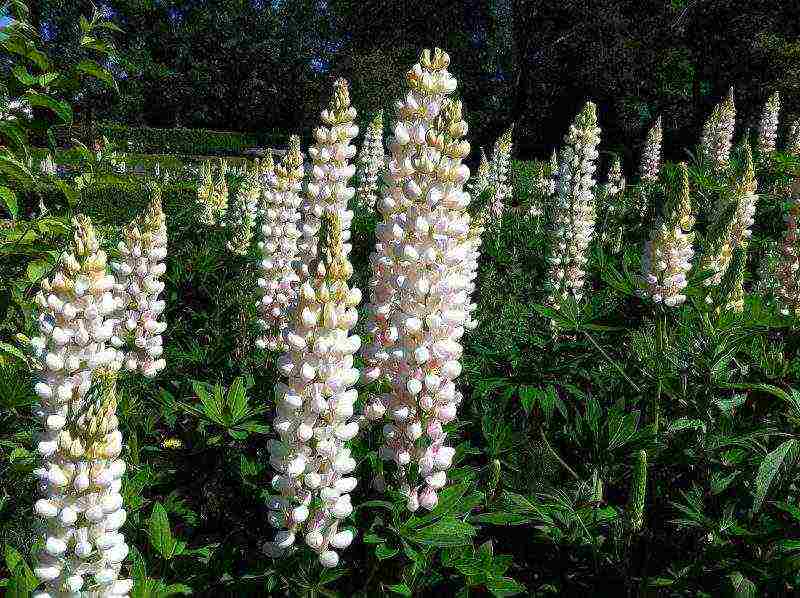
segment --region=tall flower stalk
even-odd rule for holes
[[[550,287],[549,304],[557,306],[565,297],[570,296],[577,300],[582,299],[588,248],[594,235],[596,219],[596,210],[594,194],[596,164],[600,130],[597,125],[596,106],[588,101],[566,135],[560,155],[557,182],[557,195],[552,215],[551,230],[553,243],[548,282]]]
[[[139,371],[147,377],[153,377],[167,365],[162,357],[163,351],[162,333],[166,330],[166,323],[158,320],[165,308],[165,301],[158,299],[164,289],[162,278],[166,271],[167,239],[166,221],[161,204],[161,189],[156,183],[150,183],[149,190],[151,198],[147,210],[123,231],[123,238],[118,247],[122,260],[110,263],[115,276],[114,293],[121,307],[118,314],[119,321],[110,342],[119,350],[125,368],[129,371]]]
[[[421,60],[407,74],[409,90],[405,98],[397,102],[398,114],[393,136],[389,140],[388,147],[390,154],[387,169],[388,186],[377,207],[382,217],[377,227],[375,248],[370,257],[371,275],[368,287],[370,298],[367,329],[372,338],[363,351],[365,362],[365,378],[371,381],[383,376],[391,379],[397,361],[394,349],[399,333],[393,321],[393,314],[397,307],[397,298],[392,287],[399,274],[398,240],[402,239],[405,210],[412,198],[421,194],[420,179],[432,170],[425,137],[440,112],[443,99],[455,89],[456,82],[447,70],[449,59],[446,53],[436,50],[433,58],[427,50],[422,53]],[[383,402],[377,399],[367,407],[367,416],[379,420],[383,415]]]
[[[763,108],[759,124],[757,145],[759,156],[763,159],[776,150],[776,146],[777,133],[779,122],[779,116],[781,105],[780,94],[776,91],[770,97]]]
[[[469,145],[463,138],[468,127],[463,120],[461,103],[444,97],[454,91],[456,83],[447,70],[450,56],[436,48],[432,55],[426,50],[408,76],[410,88],[423,97],[439,96],[439,101],[429,107],[439,111],[433,123],[416,122],[411,131],[399,120],[392,145],[396,156],[412,153],[419,157],[404,163],[411,165],[410,177],[400,188],[403,212],[395,222],[393,249],[397,259],[395,275],[389,282],[397,300],[390,318],[398,334],[394,352],[396,364],[391,373],[391,392],[382,397],[381,405],[369,405],[367,416],[375,419],[385,413],[390,421],[384,427],[385,444],[378,454],[397,465],[409,510],[414,511],[420,507],[430,510],[438,503],[438,492],[445,484],[455,450],[448,446],[443,426],[454,419],[462,397],[453,384],[461,369],[460,360],[462,349],[459,341],[470,318],[471,265],[477,246],[474,239],[470,239],[469,194],[462,189],[470,173],[462,161],[469,151]],[[416,464],[417,479],[411,479],[409,466]],[[401,109],[400,119],[408,115]]]
[[[359,179],[358,196],[361,205],[372,211],[376,208],[379,178],[385,167],[385,154],[383,138],[383,112],[379,111],[368,126],[359,159],[360,173]]]
[[[112,293],[114,278],[108,273],[105,253],[100,249],[90,220],[81,214],[73,222],[75,229],[72,251],[64,255],[54,277],[44,280],[36,301],[40,310],[39,325],[42,336],[32,340],[41,362],[40,379],[35,388],[40,401],[35,413],[45,427],[36,447],[44,463],[36,471],[44,497],[36,502],[35,510],[45,523],[44,547],[34,571],[44,588],[33,595],[37,598],[78,595],[95,597],[127,596],[132,586],[131,580],[117,579],[129,549],[119,530],[127,518],[120,493],[125,464],[119,458],[122,448],[122,436],[117,428],[115,382],[118,363],[117,353],[109,342],[114,332],[114,314],[119,306]]]
[[[219,166],[216,171],[210,162],[205,162],[201,167],[198,187],[199,221],[203,224],[209,226],[218,226],[223,222],[228,209],[228,188],[227,181],[228,165],[224,160],[220,160]]]
[[[286,330],[285,338],[288,348],[277,364],[287,381],[276,386],[278,402],[274,424],[280,438],[270,442],[270,462],[277,472],[271,484],[279,494],[271,502],[270,521],[279,531],[273,541],[265,543],[264,548],[268,555],[279,556],[293,545],[298,534],[302,535],[307,545],[318,554],[319,562],[326,567],[335,567],[340,559],[336,550],[346,548],[353,539],[353,532],[342,528],[342,522],[352,511],[350,495],[358,480],[350,475],[356,466],[347,443],[358,434],[359,427],[353,415],[358,392],[354,387],[360,375],[352,357],[360,348],[360,336],[350,334],[357,321],[361,292],[347,285],[353,271],[344,250],[341,223],[334,207],[321,215],[319,235],[320,243],[311,266],[312,278],[302,284],[295,323]]]
[[[785,150],[787,154],[797,157],[800,157],[800,118],[795,118],[788,126]]]
[[[623,220],[625,213],[623,202],[626,185],[626,180],[623,173],[620,159],[615,156],[610,166],[606,184],[602,187],[600,195],[602,197],[604,217],[603,240],[615,254],[621,247],[623,227]]]
[[[787,315],[800,316],[800,178],[795,180],[791,193],[790,205],[786,217],[786,229],[780,245],[780,251],[776,273],[777,283],[775,293],[778,299],[782,314]]]
[[[649,130],[642,153],[640,168],[640,177],[642,182],[648,183],[652,183],[658,180],[662,162],[662,154],[663,136],[662,119],[660,115]]]
[[[479,151],[479,164],[475,176],[471,182],[470,189],[471,197],[476,199],[489,187],[489,176],[491,167],[487,156],[482,146]]]
[[[247,255],[253,238],[253,231],[258,209],[258,204],[261,193],[261,188],[259,180],[259,174],[256,167],[244,170],[232,201],[228,206],[227,225],[231,236],[226,243],[228,250],[238,255]]]
[[[708,287],[717,287],[722,281],[727,271],[734,252],[740,245],[745,252],[751,232],[758,197],[756,193],[757,187],[751,149],[749,143],[744,143],[742,147],[744,161],[742,173],[737,176],[734,184],[732,198],[725,195],[720,196],[716,208],[716,219],[709,230],[704,250],[700,262],[701,269],[711,271],[712,275],[702,282]],[[710,295],[705,300],[710,303],[712,299]]]
[[[257,281],[261,295],[258,305],[259,323],[263,332],[256,342],[258,347],[276,351],[284,348],[282,333],[286,326],[297,299],[299,279],[292,265],[298,253],[297,241],[300,236],[298,225],[300,218],[299,208],[303,174],[303,158],[300,148],[299,136],[291,136],[289,143],[289,149],[282,162],[267,174],[264,195],[265,206],[260,240],[258,246],[261,256],[259,264],[260,275]]]
[[[496,220],[501,219],[506,206],[513,199],[513,188],[509,181],[509,173],[511,160],[513,127],[509,127],[500,137],[495,144],[490,164],[488,185],[491,190],[491,195],[489,208],[492,218]]]
[[[734,100],[734,90],[732,86],[727,96],[722,102],[715,106],[710,117],[705,124],[700,145],[700,154],[704,161],[712,166],[714,170],[718,172],[724,170],[729,164],[735,125],[736,114]]]
[[[662,211],[645,245],[642,261],[642,270],[644,286],[642,293],[655,303],[662,303],[668,307],[677,307],[686,301],[684,290],[687,285],[687,276],[691,268],[691,261],[694,255],[693,245],[694,235],[692,231],[694,224],[690,194],[688,171],[686,163],[681,163],[677,173],[677,181],[673,180],[665,182],[666,200]]]
[[[299,259],[296,269],[301,282],[311,276],[309,266],[316,256],[320,218],[325,211],[335,210],[341,223],[345,254],[349,255],[351,248],[349,241],[353,212],[347,208],[348,202],[355,196],[355,189],[347,185],[355,173],[355,166],[350,163],[357,151],[351,141],[358,135],[358,128],[354,123],[357,111],[351,106],[347,80],[339,79],[334,84],[333,94],[328,109],[322,111],[321,116],[323,124],[314,131],[316,143],[308,150],[313,163],[304,203],[301,207],[302,217],[302,236],[299,242]]]

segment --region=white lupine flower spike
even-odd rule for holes
[[[776,150],[776,146],[777,133],[779,122],[779,117],[781,106],[780,94],[776,91],[770,97],[764,106],[759,123],[757,145],[759,156],[763,159]]]
[[[350,494],[358,480],[351,475],[356,468],[348,443],[359,431],[354,405],[358,394],[354,386],[360,376],[352,358],[360,346],[360,336],[350,334],[357,321],[357,306],[362,299],[359,289],[347,286],[353,270],[344,251],[341,223],[334,204],[320,215],[320,243],[311,267],[313,277],[302,285],[294,323],[286,329],[284,336],[287,350],[277,363],[287,382],[276,385],[278,401],[274,425],[279,437],[270,443],[270,461],[276,472],[271,485],[280,494],[272,499],[270,521],[279,530],[273,540],[264,544],[264,551],[271,556],[279,556],[291,548],[299,536],[315,552],[324,567],[335,567],[339,559],[337,550],[346,548],[353,539],[353,531],[343,528],[343,522],[352,512]]]
[[[253,238],[253,231],[258,209],[258,204],[261,193],[258,168],[256,167],[248,169],[245,168],[243,178],[237,189],[232,201],[229,203],[227,217],[227,226],[231,234],[230,238],[226,243],[227,248],[233,253],[246,256]]]
[[[800,317],[800,178],[797,178],[791,190],[790,206],[786,218],[786,229],[780,247],[780,252],[776,272],[777,284],[776,292],[782,314]]]
[[[479,152],[480,156],[479,163],[475,176],[471,182],[470,189],[471,198],[478,198],[489,185],[489,175],[491,166],[487,156],[483,148],[480,148]]]
[[[734,90],[732,86],[726,98],[715,107],[705,124],[700,145],[700,156],[717,171],[723,170],[729,164],[735,125],[736,114],[734,100]]]
[[[791,156],[800,157],[800,118],[796,118],[790,122],[787,131],[787,136],[785,148],[785,152]]]
[[[118,247],[122,261],[110,263],[115,276],[114,293],[121,307],[111,342],[117,350],[125,370],[139,371],[147,377],[152,377],[165,368],[162,334],[166,329],[166,323],[159,320],[165,308],[165,302],[159,298],[164,289],[163,277],[166,271],[167,239],[166,222],[161,203],[161,191],[158,185],[151,183],[149,189],[151,197],[150,203],[144,214],[123,230],[123,238]]]
[[[644,286],[642,294],[656,303],[661,303],[668,307],[677,307],[686,301],[684,290],[687,285],[687,276],[691,268],[691,261],[694,255],[693,244],[694,234],[692,230],[694,224],[687,166],[684,162],[679,165],[678,179],[675,185],[667,190],[668,200],[645,245],[642,261],[642,274]]]
[[[297,241],[300,236],[298,225],[300,218],[299,207],[303,173],[303,158],[300,148],[299,136],[291,136],[289,144],[289,149],[282,162],[266,173],[263,194],[264,202],[260,240],[258,245],[261,256],[259,264],[260,275],[257,282],[261,295],[258,305],[259,323],[263,332],[256,342],[257,346],[275,351],[284,349],[282,334],[297,300],[298,280],[293,264],[298,252]]]
[[[119,306],[112,293],[114,278],[108,273],[105,253],[101,250],[89,218],[79,214],[73,222],[75,229],[72,251],[64,255],[54,277],[44,280],[36,301],[40,310],[39,325],[42,336],[31,341],[40,358],[40,378],[35,387],[40,402],[34,413],[42,422],[44,428],[36,446],[43,464],[33,472],[39,477],[43,497],[35,503],[35,511],[45,522],[44,547],[33,570],[43,587],[33,595],[39,598],[51,596],[128,596],[132,586],[131,580],[117,579],[129,549],[120,530],[126,518],[120,493],[125,464],[119,457],[123,446],[116,415],[116,378],[119,365],[115,350],[110,344],[115,322],[113,315]]]
[[[393,183],[385,202],[384,241],[391,260],[391,275],[380,280],[397,299],[388,312],[390,328],[398,333],[393,341],[391,367],[384,371],[391,385],[391,392],[367,404],[367,417],[376,421],[385,415],[388,421],[384,427],[385,445],[378,451],[382,458],[396,463],[410,511],[422,507],[431,511],[438,502],[438,491],[447,483],[446,471],[451,465],[455,450],[446,445],[447,436],[442,426],[454,420],[462,398],[453,381],[460,374],[462,348],[459,341],[471,319],[471,302],[481,226],[472,227],[466,210],[471,198],[463,188],[470,172],[462,162],[470,147],[463,138],[467,130],[460,103],[445,97],[454,91],[457,83],[447,69],[450,57],[439,49],[423,52],[420,60],[407,75],[411,91],[400,105],[399,118],[390,147],[393,156],[389,167]],[[415,465],[420,479],[409,480],[409,465]]]
[[[660,115],[648,132],[647,138],[642,152],[640,170],[640,177],[643,182],[650,183],[657,181],[661,170],[663,137],[662,120]]]
[[[504,132],[496,142],[490,164],[488,185],[491,190],[491,195],[489,208],[492,218],[496,221],[501,219],[506,207],[511,201],[513,197],[513,188],[509,181],[509,172],[511,159],[513,126]]]
[[[600,131],[597,125],[596,106],[588,101],[566,135],[560,155],[557,182],[558,186],[551,224],[553,242],[550,273],[548,279],[551,291],[547,301],[556,307],[566,296],[572,296],[577,302],[582,298],[588,257],[588,248],[594,236],[596,219],[596,209],[594,193],[596,164]]]
[[[315,144],[307,150],[312,161],[312,167],[304,201],[301,206],[302,222],[302,236],[299,242],[299,257],[296,269],[302,284],[310,275],[309,266],[316,256],[320,219],[325,210],[335,208],[340,219],[345,252],[348,256],[351,250],[350,231],[353,213],[348,207],[348,202],[355,196],[355,189],[347,185],[355,173],[355,167],[351,162],[357,152],[352,140],[358,135],[358,128],[354,123],[357,111],[351,106],[347,80],[339,79],[334,83],[334,89],[329,108],[322,111],[321,118],[323,125],[314,130]]]
[[[384,171],[386,159],[383,138],[383,114],[381,110],[369,124],[359,157],[360,174],[359,179],[358,196],[360,204],[369,210],[375,210],[377,202],[378,184],[380,175]]]
[[[222,223],[228,208],[228,196],[227,175],[228,169],[227,162],[220,160],[219,168],[216,173],[210,162],[204,163],[201,167],[197,193],[199,208],[198,218],[201,224],[208,226],[218,226]]]

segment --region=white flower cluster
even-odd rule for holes
[[[241,180],[234,196],[228,207],[227,224],[231,236],[226,243],[228,250],[239,255],[247,255],[253,236],[253,230],[257,214],[259,199],[261,195],[261,187],[257,167],[248,169],[243,165],[243,173],[239,174]]]
[[[794,181],[790,208],[786,216],[787,226],[780,247],[780,254],[776,273],[777,283],[776,294],[781,306],[781,312],[786,315],[800,316],[800,177]]]
[[[433,509],[438,501],[438,491],[447,483],[446,471],[451,465],[455,450],[447,445],[443,426],[454,420],[462,398],[453,381],[460,373],[462,348],[459,342],[471,317],[470,295],[473,288],[480,228],[472,229],[466,209],[470,201],[470,195],[462,189],[470,173],[462,161],[469,151],[469,144],[462,139],[467,130],[460,103],[444,97],[454,91],[457,82],[447,70],[450,56],[436,48],[432,56],[427,50],[408,75],[411,92],[401,107],[399,120],[390,147],[393,156],[389,166],[394,185],[386,202],[404,205],[403,212],[392,222],[391,254],[395,256],[394,276],[385,282],[397,298],[391,314],[391,327],[398,332],[392,351],[394,362],[390,376],[391,392],[368,403],[365,415],[371,420],[389,419],[383,429],[385,442],[379,453],[383,459],[393,461],[398,467],[409,509]],[[436,117],[431,124],[418,120],[410,131],[405,124],[412,116],[423,112]],[[408,469],[413,462],[421,480],[412,487]],[[427,104],[418,104],[417,98],[427,99]]]
[[[789,123],[787,134],[786,146],[785,150],[787,154],[797,157],[800,157],[800,118],[797,118]]]
[[[118,306],[112,295],[114,279],[107,271],[106,254],[101,251],[90,220],[81,214],[73,222],[76,229],[72,251],[63,256],[58,270],[51,280],[45,279],[37,299],[41,336],[31,341],[41,360],[41,378],[34,388],[41,402],[34,412],[43,423],[44,431],[36,446],[44,465],[36,470],[44,497],[36,502],[34,511],[46,521],[44,548],[33,571],[45,587],[33,594],[35,598],[52,598],[66,596],[128,596],[132,586],[131,580],[118,579],[122,562],[128,554],[128,546],[119,530],[127,518],[120,493],[125,464],[118,458],[122,449],[122,438],[117,426],[114,382],[118,365],[116,352],[109,343],[114,331],[113,315]]]
[[[379,111],[367,128],[364,141],[359,158],[360,170],[358,195],[361,205],[370,210],[376,209],[379,176],[385,168],[386,161],[383,138],[383,112]]]
[[[471,197],[477,199],[489,185],[489,175],[491,167],[487,156],[482,146],[479,151],[480,157],[479,164],[475,176],[471,182],[469,190]]]
[[[346,443],[357,435],[359,427],[353,416],[358,392],[354,387],[359,377],[353,357],[360,347],[360,336],[349,334],[357,322],[357,306],[361,300],[360,290],[347,287],[353,270],[344,252],[341,225],[337,213],[331,210],[321,214],[320,245],[312,269],[315,278],[302,283],[295,321],[285,332],[287,351],[278,362],[279,369],[288,381],[276,385],[277,405],[274,426],[280,437],[270,442],[270,462],[277,472],[271,484],[279,494],[271,502],[270,523],[279,529],[273,541],[264,543],[264,551],[271,556],[279,556],[292,547],[300,533],[307,545],[319,555],[319,562],[326,567],[335,567],[340,559],[336,550],[346,548],[355,536],[351,530],[341,529],[342,521],[352,513],[350,494],[358,480],[350,475],[357,466]]]
[[[110,263],[115,276],[114,293],[120,307],[117,324],[111,342],[118,350],[124,366],[129,371],[139,371],[147,377],[152,377],[165,368],[167,362],[162,358],[163,350],[162,334],[166,329],[166,323],[158,320],[165,308],[165,302],[158,299],[165,286],[161,279],[166,271],[167,235],[165,216],[162,209],[160,188],[154,183],[150,187],[151,199],[147,211],[123,231],[123,239],[117,246],[123,260]]]
[[[558,187],[553,213],[552,232],[554,243],[549,276],[551,291],[547,302],[556,306],[569,294],[577,300],[582,299],[585,274],[585,266],[588,259],[587,251],[595,232],[596,210],[594,193],[596,162],[598,155],[597,147],[600,141],[600,130],[597,125],[596,106],[588,101],[566,135],[560,155],[557,183]]]
[[[490,164],[488,185],[491,190],[491,195],[489,207],[490,214],[495,221],[501,219],[506,206],[513,199],[513,188],[509,181],[509,175],[512,147],[512,137],[513,127],[509,127],[498,139],[495,144]]]
[[[730,225],[720,234],[718,239],[714,239],[702,256],[700,262],[700,267],[704,270],[709,270],[714,274],[704,280],[703,284],[708,287],[716,287],[721,283],[727,271],[736,248],[740,246],[746,247],[752,233],[751,228],[754,222],[754,217],[758,195],[756,195],[757,183],[755,176],[752,154],[749,143],[744,143],[744,169],[734,190],[735,212]],[[722,213],[728,199],[721,196],[717,206],[717,212]],[[706,301],[711,302],[712,298],[707,296]]]
[[[263,195],[265,206],[261,230],[262,238],[258,245],[262,258],[259,263],[260,275],[257,283],[262,294],[258,304],[259,323],[264,332],[256,342],[257,346],[274,351],[283,349],[282,332],[296,303],[298,278],[293,267],[293,262],[297,254],[297,240],[301,236],[298,228],[300,197],[303,175],[303,158],[300,148],[299,136],[291,136],[289,144],[289,149],[282,162],[266,175]]]
[[[398,330],[391,319],[397,305],[392,283],[401,275],[398,269],[397,241],[402,235],[402,221],[405,209],[411,203],[407,193],[420,188],[420,180],[431,168],[428,164],[425,137],[439,113],[444,97],[455,89],[456,81],[438,61],[436,69],[432,65],[429,50],[422,53],[426,63],[417,63],[407,75],[410,87],[405,99],[397,101],[398,119],[395,124],[394,135],[389,142],[390,157],[387,167],[387,188],[377,207],[383,219],[377,226],[375,250],[370,255],[371,276],[368,286],[370,297],[367,328],[372,340],[364,349],[365,368],[364,375],[370,382],[382,376],[390,378],[397,360],[394,346],[398,338]]]
[[[658,180],[661,168],[662,158],[663,132],[661,115],[659,116],[648,132],[641,158],[640,173],[641,182],[652,183]]]
[[[57,167],[53,159],[52,155],[48,152],[44,159],[40,162],[40,169],[42,173],[47,176],[55,176],[57,172]]]
[[[603,236],[603,240],[608,243],[614,253],[620,250],[622,238],[624,211],[623,198],[626,186],[626,181],[619,157],[615,156],[610,166],[607,178],[607,183],[603,186],[601,195],[605,213]]]
[[[777,132],[779,123],[779,116],[781,105],[780,94],[776,91],[770,97],[764,106],[759,124],[757,146],[760,158],[766,157],[776,149]]]
[[[308,151],[313,163],[306,191],[306,197],[301,207],[303,220],[299,245],[299,258],[296,268],[300,281],[306,281],[310,275],[309,266],[316,256],[320,219],[325,211],[335,210],[341,222],[345,254],[349,255],[351,248],[349,241],[353,212],[347,208],[348,202],[355,196],[355,189],[347,185],[355,173],[355,166],[349,162],[356,155],[356,147],[351,143],[358,133],[358,128],[354,123],[357,111],[351,106],[347,80],[339,79],[334,82],[334,89],[329,108],[321,112],[322,125],[313,131],[316,142]]]
[[[667,193],[672,195],[665,204],[663,214],[658,220],[645,245],[642,260],[642,268],[644,283],[642,294],[656,303],[662,303],[670,308],[685,303],[686,297],[683,292],[688,283],[686,278],[691,268],[691,261],[694,255],[693,244],[694,234],[691,230],[694,224],[694,217],[692,213],[688,172],[686,163],[680,163],[678,189],[665,189]]]
[[[200,170],[200,177],[197,194],[199,206],[198,218],[201,224],[209,226],[217,226],[221,224],[227,212],[228,202],[228,190],[227,181],[228,165],[224,160],[220,160],[219,168],[215,171],[210,162],[203,163]]]
[[[735,125],[736,114],[734,100],[734,90],[732,86],[725,99],[714,108],[711,115],[705,124],[700,145],[700,153],[704,160],[711,165],[718,171],[724,169],[729,164]]]

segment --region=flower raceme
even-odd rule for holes
[[[594,235],[596,219],[596,210],[594,194],[596,162],[598,155],[597,146],[600,140],[600,130],[597,126],[596,107],[589,101],[568,130],[560,155],[557,182],[558,187],[553,209],[551,228],[554,244],[549,279],[551,290],[548,300],[551,305],[557,305],[568,295],[578,300],[582,299],[588,248]]]
[[[379,177],[385,167],[385,153],[383,139],[383,114],[380,110],[368,126],[359,159],[360,165],[360,171],[358,194],[360,204],[371,211],[376,208]]]
[[[491,190],[491,195],[489,208],[491,216],[495,220],[501,219],[506,206],[513,198],[513,187],[508,181],[512,148],[512,138],[513,126],[502,134],[495,144],[490,165],[488,179],[488,186]]]
[[[227,162],[221,159],[219,169],[215,173],[210,162],[204,163],[201,167],[198,188],[198,197],[199,211],[198,218],[201,224],[208,226],[217,226],[223,221],[228,208],[228,194],[227,177],[228,169]]]
[[[146,212],[123,231],[123,238],[118,247],[122,260],[110,264],[115,276],[114,293],[121,306],[111,343],[118,350],[124,366],[129,372],[138,370],[147,377],[153,377],[167,365],[162,357],[163,351],[162,333],[166,330],[166,323],[158,321],[165,308],[165,302],[158,299],[164,288],[164,283],[161,279],[166,271],[165,259],[167,254],[167,230],[161,204],[161,189],[152,183],[150,187],[151,200]]]
[[[661,169],[663,136],[662,120],[660,115],[648,132],[641,158],[640,175],[642,182],[648,183],[652,183],[658,180],[659,174]]]
[[[258,204],[261,193],[258,168],[254,167],[243,172],[241,181],[228,207],[227,224],[231,234],[230,238],[226,243],[227,248],[233,253],[240,255],[247,255],[253,236],[253,231],[258,209]]]
[[[781,106],[780,93],[775,91],[770,97],[764,106],[759,123],[757,145],[759,156],[763,159],[776,149],[777,132],[779,123],[779,115]]]
[[[350,163],[356,152],[352,140],[358,135],[358,128],[354,123],[357,111],[351,106],[347,80],[339,79],[334,84],[333,95],[328,109],[322,111],[321,118],[323,125],[317,128],[314,133],[316,142],[309,150],[312,166],[305,200],[301,207],[302,217],[302,236],[299,242],[299,259],[296,269],[301,282],[310,277],[309,266],[316,256],[320,218],[327,209],[335,208],[341,223],[345,254],[350,254],[350,230],[353,214],[348,208],[348,202],[355,196],[355,189],[347,185],[355,173],[355,166]]]
[[[489,180],[490,164],[487,156],[483,148],[480,148],[479,152],[480,156],[479,163],[475,176],[470,187],[470,193],[472,198],[478,198],[489,185]]]
[[[790,207],[786,216],[786,229],[780,247],[780,252],[776,272],[777,283],[776,294],[780,303],[781,311],[784,315],[800,316],[800,177],[794,181],[791,191]]]
[[[267,555],[277,556],[291,549],[299,533],[324,567],[334,567],[340,561],[336,550],[346,548],[353,539],[353,531],[341,528],[342,522],[352,511],[350,495],[358,480],[350,475],[356,466],[347,443],[360,431],[353,411],[358,392],[354,387],[360,372],[353,366],[353,356],[360,347],[360,336],[349,334],[357,322],[356,306],[362,301],[359,289],[347,286],[353,270],[344,251],[341,225],[335,205],[324,211],[320,219],[320,244],[312,265],[313,278],[303,283],[296,312],[296,321],[286,329],[284,337],[287,348],[277,365],[287,381],[276,386],[278,402],[274,426],[280,438],[270,442],[270,462],[277,472],[271,484],[279,494],[271,502],[270,522],[279,529],[274,539],[263,546]]]
[[[298,252],[297,241],[300,236],[298,226],[299,218],[300,193],[303,176],[303,158],[300,148],[299,136],[291,136],[289,144],[289,150],[281,163],[271,172],[267,172],[264,187],[264,212],[262,216],[261,239],[258,244],[261,257],[259,264],[260,275],[257,282],[261,295],[258,305],[259,323],[263,331],[256,343],[259,347],[275,351],[284,349],[282,333],[286,326],[297,297],[298,277],[292,265]]]
[[[727,167],[729,163],[735,126],[736,111],[734,101],[734,90],[732,86],[725,99],[714,108],[704,127],[700,145],[700,154],[704,161],[710,164],[718,172]]]
[[[686,299],[684,291],[687,285],[687,276],[691,268],[691,261],[694,255],[693,244],[694,234],[691,230],[694,224],[692,209],[687,165],[681,162],[677,175],[677,181],[668,182],[666,190],[667,198],[661,215],[658,219],[645,245],[642,260],[642,267],[644,287],[642,294],[656,303],[662,303],[668,307],[680,306]]]
[[[120,493],[125,464],[119,458],[122,448],[122,438],[117,426],[115,384],[118,356],[109,342],[114,333],[114,315],[120,305],[113,295],[114,278],[108,273],[105,253],[101,250],[90,220],[80,214],[73,222],[75,229],[72,251],[64,255],[54,276],[44,280],[36,301],[40,310],[39,325],[41,336],[33,339],[32,344],[40,359],[40,380],[34,387],[40,401],[35,411],[44,428],[36,447],[43,462],[35,471],[44,497],[35,503],[35,511],[45,522],[44,548],[33,571],[44,587],[33,595],[37,598],[53,598],[63,596],[127,596],[132,588],[131,580],[117,579],[129,549],[119,530],[127,518]]]
[[[376,231],[376,246],[369,258],[371,275],[368,285],[370,297],[367,329],[372,339],[363,352],[366,365],[364,373],[366,379],[371,381],[383,376],[391,378],[397,356],[395,346],[399,332],[391,317],[397,306],[393,283],[403,274],[398,269],[400,254],[398,243],[402,238],[405,210],[412,200],[422,193],[421,185],[434,167],[425,138],[440,111],[443,99],[455,89],[456,81],[448,71],[449,57],[441,51],[435,52],[433,58],[427,50],[422,53],[422,59],[407,74],[409,90],[404,99],[397,102],[398,118],[388,145],[390,154],[386,172],[387,187],[377,207],[382,217]],[[374,404],[377,409],[379,401]]]

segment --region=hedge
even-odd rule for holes
[[[167,129],[144,127],[131,127],[117,123],[97,122],[95,126],[95,136],[99,137],[104,136],[121,150],[143,153],[198,155],[209,155],[213,156],[242,154],[245,149],[256,146],[279,147],[285,145],[288,135],[275,130],[261,133],[246,133],[183,128]],[[53,132],[60,145],[65,145],[74,137],[86,143],[90,142],[88,126],[83,123],[70,126],[65,125],[54,127]]]

